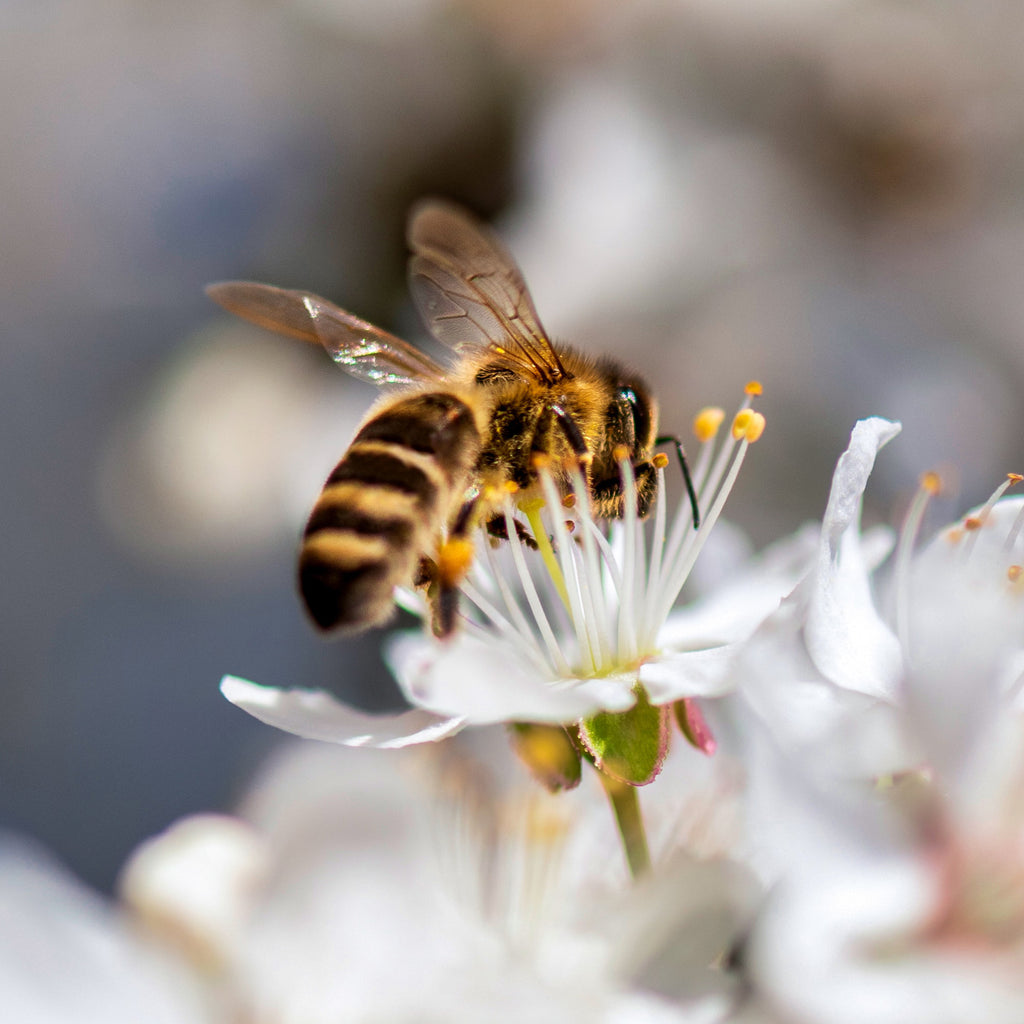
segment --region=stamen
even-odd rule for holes
[[[602,669],[612,658],[612,652],[609,648],[611,632],[609,618],[609,613],[602,583],[601,560],[592,534],[584,529],[582,536],[582,559],[580,579],[583,596],[588,608],[588,614],[595,627],[593,631],[597,638],[598,660]],[[591,510],[585,482],[579,467],[574,467],[572,474],[572,484],[579,494],[585,495],[579,509],[580,518],[592,520]]]
[[[909,618],[910,600],[910,562],[917,537],[929,500],[941,491],[941,479],[936,472],[928,472],[922,475],[918,489],[909,507],[900,531],[895,562],[896,596],[896,630],[905,658],[909,661],[910,651]]]
[[[660,624],[655,616],[657,606],[659,602],[663,565],[662,558],[664,551],[666,535],[665,464],[657,467],[657,491],[655,501],[654,530],[649,564],[647,590],[643,618],[640,627],[643,632],[640,643],[644,650],[653,645]],[[666,456],[665,463],[669,462]]]
[[[511,501],[505,504],[504,512],[512,555],[525,594],[546,645],[560,675],[569,675],[568,661],[563,657],[526,564],[522,544],[515,529]],[[553,583],[556,577],[552,576]]]
[[[574,555],[575,546],[571,542],[562,520],[556,516],[552,525],[558,542],[560,563],[565,592],[564,597],[581,655],[589,659],[590,665],[582,670],[589,675],[597,672],[597,662],[594,652],[598,649],[599,639],[590,634],[595,624],[588,620],[582,599]],[[538,474],[547,501],[553,507],[559,506],[559,499],[551,473],[545,469]]]
[[[1004,481],[994,491],[981,509],[973,516],[965,518],[963,526],[971,535],[966,550],[966,555],[970,554],[976,541],[976,534],[988,519],[996,503],[1010,487],[1024,479],[1019,474],[1009,473]]]
[[[544,506],[544,502],[537,497],[520,503],[519,508],[526,516],[543,561],[562,600],[568,607],[568,598],[565,581],[550,542],[547,532],[540,515],[540,511]],[[513,529],[510,525],[507,529]]]
[[[1004,543],[1004,550],[1008,552],[1013,549],[1020,534],[1022,529],[1024,529],[1024,506],[1023,504],[1015,519]]]
[[[695,418],[693,426],[694,433],[699,441],[704,444],[712,440],[716,435],[725,416],[724,410],[718,407],[707,407],[699,412]]]
[[[551,666],[537,640],[536,631],[532,628],[504,578],[503,574],[498,571],[493,554],[488,548],[486,552],[487,563],[486,571],[480,559],[475,563],[470,577],[461,584],[462,591],[506,638],[516,645],[524,647],[529,657],[544,671],[550,671]],[[463,615],[464,624],[483,638],[488,636],[487,627],[477,622],[468,615]],[[489,588],[502,599],[512,621],[500,612],[486,592]]]
[[[636,658],[637,644],[635,613],[638,586],[638,558],[643,556],[638,550],[642,542],[642,531],[638,528],[636,482],[628,456],[628,450],[623,450],[618,460],[623,485],[624,511],[622,521],[623,551],[622,571],[623,585],[619,618],[618,641],[620,658],[628,662]]]
[[[522,622],[517,626],[510,622],[470,581],[463,581],[460,589],[462,594],[478,608],[488,619],[487,625],[483,625],[469,616],[462,616],[462,628],[475,634],[479,639],[492,643],[494,639],[492,630],[496,630],[509,643],[525,653],[532,663],[543,672],[550,672],[554,658],[551,663],[543,655],[521,610],[514,604],[509,605],[510,612],[514,608]]]
[[[744,389],[746,395],[755,397],[763,394],[763,386],[758,380],[753,380],[748,382]]]

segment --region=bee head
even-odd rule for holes
[[[651,462],[658,421],[657,403],[645,383],[637,377],[616,366],[609,378],[611,384],[609,401],[605,409],[603,434],[595,452],[591,470],[592,492],[596,516],[604,518],[620,518],[623,513],[624,497],[621,473],[616,454],[617,450],[626,449],[636,475],[638,512],[643,517],[649,509],[655,492],[656,475]]]

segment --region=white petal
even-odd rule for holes
[[[780,602],[814,566],[820,531],[810,523],[789,537],[770,546],[734,573],[732,580],[704,599],[674,611],[658,633],[658,646],[663,649],[690,649],[714,646],[747,638],[765,618],[778,608]]]
[[[221,692],[229,701],[265,723],[300,737],[358,747],[398,748],[413,744],[437,741],[457,732],[465,724],[457,717],[436,715],[419,709],[391,715],[368,714],[349,707],[324,691],[285,689],[259,685],[237,677],[225,676],[221,684]]]
[[[803,645],[801,624],[804,616],[802,595],[799,591],[784,601],[777,612],[767,619],[748,642],[740,646],[731,668],[744,700],[766,726],[781,750],[788,755],[804,752],[818,769],[847,777],[875,776],[914,766],[920,753],[909,749],[900,729],[900,718],[894,706],[861,693],[836,686],[818,677]]]
[[[859,525],[861,499],[878,451],[900,430],[899,424],[877,418],[860,421],[853,430],[849,446],[838,462],[822,527],[818,564],[804,633],[808,652],[819,671],[836,685],[873,696],[893,699],[903,666],[898,641],[876,612],[871,593],[868,566],[860,546]]]
[[[543,678],[530,664],[504,645],[487,644],[464,635],[444,643],[432,641],[417,633],[398,634],[387,643],[386,658],[407,700],[441,714],[455,715],[476,724],[512,721],[567,723],[601,710],[624,710],[636,702],[631,690],[635,675],[588,680],[551,680]]]
[[[639,677],[652,703],[661,704],[687,697],[714,697],[723,695],[733,689],[732,660],[739,645],[724,645],[717,647],[694,651],[670,652],[643,664],[640,669]]]

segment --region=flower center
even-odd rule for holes
[[[585,478],[575,462],[565,468],[571,491],[563,496],[548,461],[541,457],[536,466],[542,497],[506,494],[502,503],[508,541],[498,552],[484,538],[477,546],[483,554],[461,588],[468,600],[467,629],[493,641],[495,631],[516,645],[552,679],[580,679],[635,672],[643,661],[657,653],[657,636],[725,504],[750,445],[760,439],[765,417],[750,407],[761,386],[751,384],[725,438],[718,431],[725,415],[719,408],[701,411],[694,425],[700,448],[691,475],[701,512],[700,526],[695,530],[690,502],[683,500],[670,510],[665,478],[668,458],[659,454],[651,460],[658,481],[652,514],[646,522],[639,517],[637,477],[626,448],[616,453],[625,508],[621,520],[595,519]],[[512,573],[503,571],[502,558],[512,561]],[[536,551],[524,543],[523,535],[533,540]]]

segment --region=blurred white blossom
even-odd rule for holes
[[[905,1024],[1018,1021],[1024,1013],[1024,849],[1024,810],[1020,795],[1024,772],[1024,722],[1018,704],[1024,661],[1021,578],[1023,501],[999,499],[1002,487],[990,502],[941,532],[919,553],[913,550],[918,524],[908,521],[893,570],[903,657],[894,698],[897,723],[919,759],[916,769],[888,779],[880,791],[837,786],[816,751],[761,742],[758,764],[769,781],[776,838],[784,835],[785,861],[780,883],[754,936],[753,961],[758,982],[776,1003],[797,1018],[832,1024],[867,1020]],[[847,715],[844,733],[831,741],[854,746],[868,723]]]

